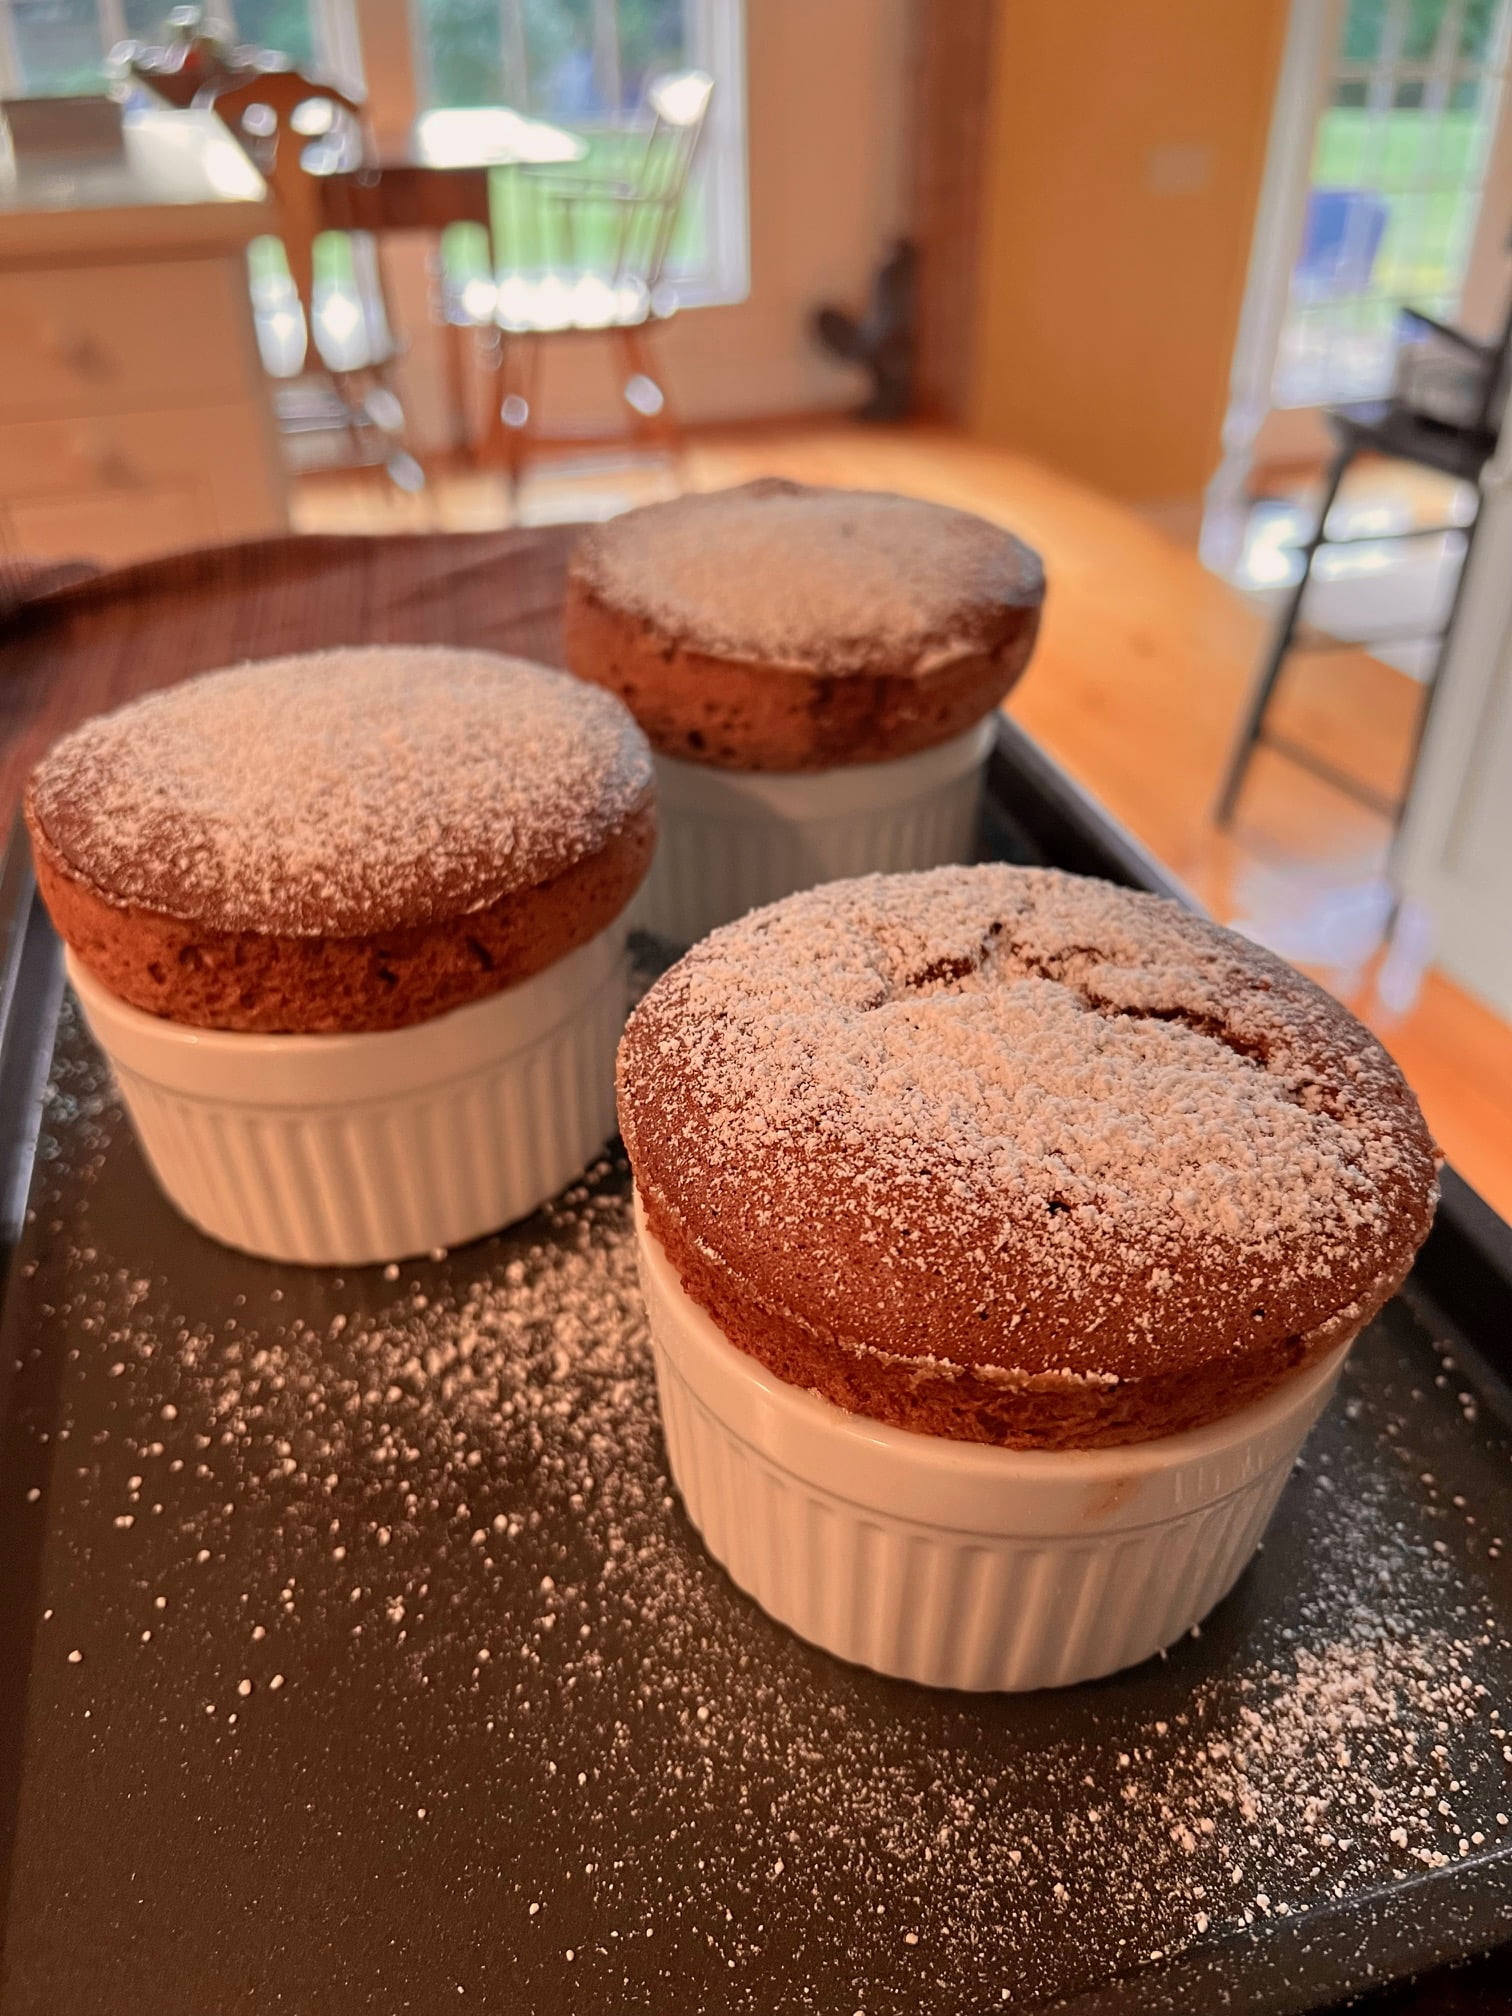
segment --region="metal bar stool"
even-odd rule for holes
[[[1500,406],[1508,390],[1508,359],[1512,352],[1512,309],[1499,341],[1486,345],[1413,310],[1402,311],[1405,324],[1448,343],[1470,361],[1478,391],[1468,416],[1459,422],[1437,418],[1413,405],[1410,390],[1389,400],[1334,408],[1326,416],[1338,444],[1325,477],[1317,521],[1301,551],[1302,573],[1285,602],[1242,723],[1214,813],[1219,827],[1229,826],[1256,750],[1266,746],[1398,825],[1407,804],[1435,684],[1458,600],[1458,586],[1443,628],[1349,638],[1309,630],[1300,622],[1317,555],[1325,548],[1436,538],[1452,531],[1464,534],[1468,549],[1479,514],[1479,478],[1496,445]],[[1436,645],[1401,790],[1394,799],[1269,724],[1269,715],[1289,657],[1350,648],[1366,650],[1409,641]],[[1475,489],[1476,508],[1466,523],[1421,526],[1393,533],[1330,538],[1327,524],[1346,472],[1358,456],[1372,454],[1431,468]]]

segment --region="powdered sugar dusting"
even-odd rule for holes
[[[227,1839],[237,1873],[235,1909],[216,1916],[218,1952],[248,1923],[262,1984],[295,1980],[308,1939],[329,1937],[314,1894],[290,1906],[269,1871],[296,1836],[307,1855],[357,1825],[365,1879],[404,1893],[381,1944],[383,2008],[460,1987],[476,2006],[543,2006],[567,1967],[578,2007],[722,2009],[1031,2006],[1336,1905],[1360,1911],[1410,1877],[1506,1852],[1507,1644],[1486,1585],[1492,1535],[1436,1484],[1397,1407],[1419,1409],[1389,1348],[1310,1455],[1268,1567],[1165,1666],[1063,1696],[988,1702],[891,1687],[808,1652],[730,1591],[678,1514],[662,1463],[622,1176],[601,1167],[522,1239],[341,1286],[248,1265],[215,1310],[193,1317],[82,1215],[56,1218],[68,1262],[36,1283],[79,1353],[58,1427],[53,1496],[75,1496],[77,1547],[38,1642],[44,1669],[67,1677],[58,1714],[155,1764],[162,1744],[213,1822],[194,1835],[205,1873]],[[154,1856],[138,1813],[130,1838],[134,1891],[170,1943],[203,1906],[176,1855]],[[75,1076],[53,1113],[88,1156],[115,1152],[87,1114],[88,1085]],[[373,1727],[330,1771],[313,1761],[361,1713]],[[253,1767],[268,1756],[301,1760],[293,1793]],[[475,1916],[454,1932],[458,1881]],[[25,1860],[12,1916],[26,1922]],[[74,1847],[75,1889],[93,1863]]]
[[[1385,1293],[1426,1228],[1433,1192],[1432,1147],[1410,1094],[1386,1054],[1348,1013],[1277,960],[1162,900],[1050,871],[984,866],[835,883],[757,912],[703,941],[657,984],[632,1020],[621,1054],[621,1120],[633,1162],[678,1225],[742,1276],[768,1280],[817,1331],[884,1352],[951,1358],[964,1331],[971,1359],[1032,1373],[1130,1374],[1170,1347],[1214,1352],[1293,1334]],[[849,1252],[865,1263],[866,1290],[805,1258],[810,1251]]]
[[[992,645],[1005,608],[1032,606],[1044,595],[1038,556],[995,525],[960,510],[886,493],[811,489],[775,478],[737,488],[684,498],[627,512],[584,536],[573,567],[612,604],[649,620],[666,634],[696,648],[835,673],[865,671],[918,658],[933,666]]]
[[[460,1986],[467,2006],[694,2010],[1033,2007],[1256,1932],[1303,1925],[1321,1907],[1391,1916],[1405,1879],[1507,1854],[1512,1650],[1495,1615],[1506,1578],[1475,1487],[1444,1481],[1458,1409],[1422,1344],[1383,1330],[1308,1453],[1258,1570],[1171,1660],[1086,1690],[998,1701],[938,1695],[877,1681],[806,1650],[732,1591],[679,1514],[663,1464],[622,1170],[604,1164],[522,1234],[440,1261],[338,1280],[225,1259],[196,1303],[155,1269],[169,1245],[153,1212],[114,1213],[121,1121],[78,1069],[54,1093],[39,1227],[24,1259],[37,1334],[68,1340],[48,1494],[59,1529],[36,1656],[58,1703],[32,1744],[75,1740],[92,1767],[51,1773],[57,1827],[92,1814],[69,1848],[70,1895],[45,1897],[49,1945],[97,1877],[91,1842],[112,1821],[107,1857],[129,1850],[137,1952],[192,1951],[210,1897],[218,1960],[247,1953],[251,1980],[291,2001],[312,1941],[358,1978],[370,1925],[339,1891],[334,1927],[317,1886],[279,1887],[287,1857],[341,1856],[355,1834],[365,1892],[387,1899],[370,2006],[424,2008]],[[152,1798],[100,1812],[110,1753],[136,1757]],[[188,1787],[200,1883],[185,1885],[180,1838],[153,1845]],[[28,1923],[27,1869],[50,1861],[20,1856],[12,1922]]]
[[[547,880],[604,845],[650,791],[648,745],[614,697],[539,665],[478,651],[388,646],[314,653],[202,675],[87,723],[57,744],[34,775],[34,806],[52,844],[108,898],[216,928],[294,935],[360,935],[465,913]]]

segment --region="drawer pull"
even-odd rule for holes
[[[59,362],[76,376],[92,383],[105,383],[114,375],[109,354],[95,339],[86,333],[63,333],[52,336],[50,347]]]
[[[105,430],[87,425],[76,430],[72,438],[72,446],[79,463],[87,467],[96,482],[108,489],[138,489],[143,487],[146,479],[117,441]]]

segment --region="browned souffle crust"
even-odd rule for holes
[[[621,703],[557,671],[493,654],[436,647],[374,647],[318,653],[205,674],[84,724],[56,744],[31,775],[24,803],[43,900],[74,955],[110,992],[147,1013],[200,1027],[257,1032],[347,1032],[403,1028],[497,992],[549,966],[611,924],[647,872],[656,840],[651,757],[646,741]]]
[[[1438,1157],[1414,1097],[1391,1058],[1348,1010],[1273,955],[1165,900],[1061,873],[993,865],[837,882],[752,913],[697,945],[652,988],[628,1024],[619,1055],[619,1117],[647,1222],[689,1293],[734,1344],[783,1378],[858,1414],[924,1433],[1023,1448],[1101,1447],[1171,1435],[1234,1412],[1354,1334],[1399,1286],[1432,1222]]]
[[[1026,668],[1037,632],[1045,582],[1038,557],[1012,535],[972,514],[891,494],[810,488],[775,478],[627,512],[584,534],[571,564],[565,618],[566,659],[576,675],[609,688],[627,703],[660,754],[736,770],[796,772],[902,758],[963,734],[1002,700]]]

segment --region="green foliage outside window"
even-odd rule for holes
[[[1375,63],[1381,56],[1393,0],[1351,0],[1343,32],[1342,54],[1349,63]],[[1426,63],[1433,57],[1448,0],[1406,0],[1400,56],[1409,62]],[[1499,0],[1465,0],[1456,55],[1474,63],[1485,59],[1499,10]]]

